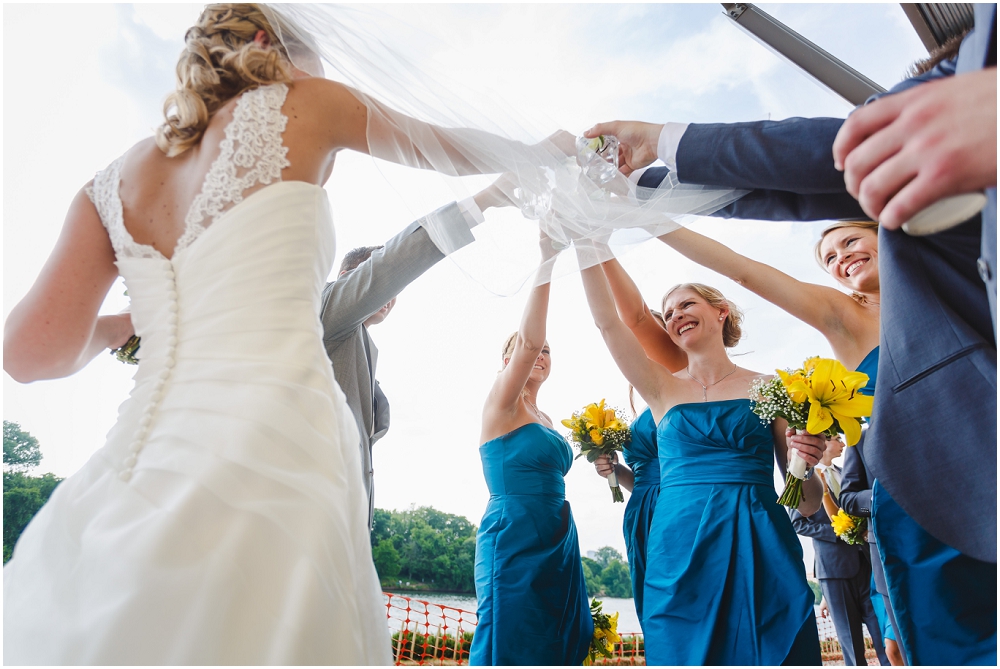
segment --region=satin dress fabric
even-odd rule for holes
[[[908,660],[914,665],[996,665],[996,565],[976,560],[937,540],[905,513],[876,479],[872,493],[872,526],[883,565],[891,603]],[[869,375],[869,382],[862,391],[871,394],[876,386],[879,350],[877,346],[856,369]]]
[[[656,424],[648,407],[631,424],[631,442],[623,450],[623,458],[634,474],[634,486],[624,511],[623,530],[632,584],[634,603],[639,620],[643,624],[644,589],[646,566],[649,557],[656,559],[656,555],[647,557],[647,545],[660,485],[660,475],[656,436]]]
[[[75,474],[64,481],[24,531],[4,572],[4,664],[192,665],[392,664],[385,608],[371,554],[356,427],[324,350],[319,315],[321,291],[334,261],[335,242],[329,201],[323,188],[301,182],[280,182],[256,191],[216,220],[190,245],[165,258],[121,257],[117,263],[129,292],[133,325],[142,339],[135,384],[103,446]],[[138,433],[147,435],[136,458],[131,448]]]
[[[565,499],[565,476],[574,461],[571,447],[557,431],[537,423],[529,423],[479,446],[484,473],[491,496],[477,535],[475,570],[478,623],[470,652],[470,665],[580,665],[588,653],[593,630],[577,532],[569,503]]]
[[[657,433],[661,483],[646,554],[657,558],[647,562],[644,600],[646,661],[651,665],[737,665],[822,664],[811,591],[806,579],[802,548],[784,508],[777,503],[773,474],[774,446],[771,430],[752,411],[749,399],[674,405],[659,423]]]

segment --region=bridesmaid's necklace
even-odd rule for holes
[[[689,368],[684,368],[689,377],[696,381],[703,389],[703,401],[707,402],[707,389],[719,383],[737,371],[737,366],[734,362],[734,366],[733,370],[713,383],[706,385],[702,383],[690,373]]]
[[[527,394],[521,394],[526,404],[533,410],[536,415],[540,420],[544,420],[541,413],[535,404],[528,399]]]

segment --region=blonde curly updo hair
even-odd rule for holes
[[[165,121],[156,131],[156,145],[169,157],[180,155],[199,142],[213,114],[227,102],[246,90],[268,84],[292,81],[291,64],[288,55],[261,9],[255,4],[213,4],[206,7],[196,23],[185,35],[185,48],[176,67],[178,88],[167,97],[164,106]],[[259,29],[266,31],[271,46],[261,47],[253,41]]]
[[[728,309],[728,313],[723,324],[723,343],[726,348],[733,348],[738,344],[742,336],[742,329],[743,313],[737,305],[725,298],[720,291],[712,287],[698,283],[686,283],[676,285],[668,290],[663,297],[661,305],[664,315],[666,312],[665,305],[668,297],[678,289],[688,289],[696,293],[715,309]]]

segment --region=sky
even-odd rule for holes
[[[817,116],[846,117],[851,107],[750,37],[725,17],[719,4],[481,4],[391,5],[387,10],[439,38],[438,67],[463,84],[485,90],[527,116],[579,134],[596,122],[617,119],[693,122],[730,122]],[[196,20],[200,5],[7,5],[3,8],[4,60],[3,296],[5,316],[28,291],[55,242],[70,201],[88,179],[159,125],[185,29]],[[392,510],[426,505],[479,522],[489,497],[477,451],[482,405],[500,365],[500,346],[519,321],[527,290],[502,298],[471,279],[463,269],[486,256],[471,247],[438,264],[403,291],[390,317],[371,331],[379,349],[378,378],[391,404],[391,430],[374,448],[376,506]],[[71,378],[22,385],[3,375],[3,416],[38,437],[44,458],[40,469],[69,477],[100,447],[130,389],[135,369],[103,354]],[[721,276],[696,266],[653,239],[620,258],[649,302],[656,305],[666,288],[686,280],[715,285],[745,311],[744,340],[734,351],[741,366],[763,372],[796,365],[809,355],[831,355],[821,335]],[[440,178],[344,151],[327,186],[337,231],[338,257],[351,248],[384,242],[417,217],[455,197]],[[926,54],[898,4],[763,4],[759,7],[886,88],[904,77],[908,65]],[[578,275],[566,275],[553,282],[548,328],[553,372],[539,394],[538,405],[556,421],[601,398],[627,408],[627,383],[613,364],[587,311]],[[833,286],[811,257],[822,224],[699,219],[693,227],[743,253],[801,279]],[[608,545],[625,552],[621,526],[624,505],[613,505],[605,483],[582,458],[567,475],[566,494],[571,503],[584,553]],[[120,281],[111,289],[101,313],[115,313],[128,304]],[[523,231],[533,224],[507,216],[486,223]],[[398,45],[417,58],[428,56],[420,43]],[[811,546],[805,541],[807,571],[812,569]]]

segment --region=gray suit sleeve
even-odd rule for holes
[[[323,292],[321,316],[325,341],[334,341],[354,331],[370,316],[395,297],[411,282],[445,257],[432,240],[423,226],[422,219],[413,223],[384,244],[384,248],[375,251],[370,258],[348,273],[327,284]],[[456,202],[435,211],[431,216],[456,219],[456,225],[469,226]]]

